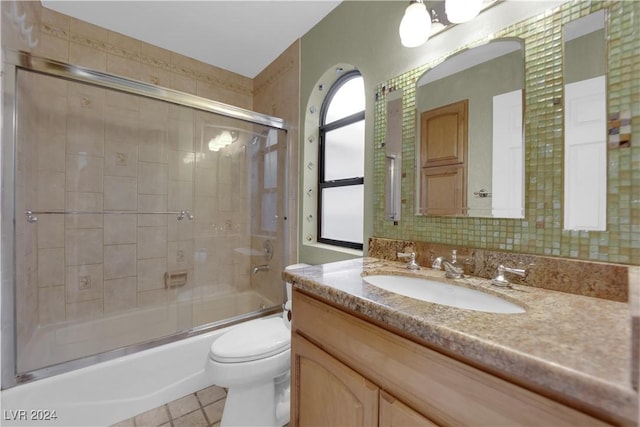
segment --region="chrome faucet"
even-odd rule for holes
[[[507,267],[503,265],[498,265],[498,271],[497,276],[493,278],[491,283],[496,286],[503,287],[511,287],[511,284],[507,278],[506,280],[504,273],[507,272],[515,274],[523,277],[527,274],[525,269],[519,269]]]
[[[456,250],[452,250],[452,262],[448,261],[445,256],[440,256],[435,259],[432,264],[432,269],[440,270],[444,267],[445,273],[445,277],[450,278],[464,278],[464,270],[456,264]]]
[[[398,252],[397,255],[398,258],[409,258],[406,268],[410,270],[419,270],[420,268],[416,261],[416,253],[414,252],[404,253]]]
[[[269,271],[270,269],[269,265],[267,264],[262,264],[264,265],[260,265],[253,267],[252,272],[252,274],[256,274],[260,271]]]

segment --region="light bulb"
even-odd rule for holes
[[[399,32],[402,45],[406,47],[416,47],[425,43],[429,36],[431,29],[431,18],[425,6],[422,2],[412,2],[406,9],[399,28]]]
[[[452,23],[458,24],[470,21],[478,15],[482,6],[482,0],[446,0],[445,5],[445,11],[448,21]]]
[[[230,144],[234,141],[230,132],[225,130],[219,135],[220,141],[220,143],[225,145],[225,146]]]
[[[234,140],[232,135],[229,131],[225,130],[219,134],[215,137],[210,140],[208,144],[208,147],[210,151],[216,152],[225,147],[231,144]]]
[[[219,139],[216,135],[216,137],[211,139],[208,143],[208,147],[209,151],[215,152],[219,151],[222,147],[219,143]]]

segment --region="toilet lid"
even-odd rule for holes
[[[252,320],[235,327],[223,334],[212,343],[210,350],[210,356],[213,360],[224,363],[245,362],[268,357],[283,352],[290,348],[291,332],[284,324],[281,317],[272,317],[272,318]]]

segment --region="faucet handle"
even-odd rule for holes
[[[443,256],[439,256],[433,260],[431,268],[435,270],[441,270],[442,264],[444,262],[448,260]]]
[[[506,267],[503,265],[499,265],[498,270],[499,272],[501,268],[504,272],[507,272],[515,274],[520,276],[523,277],[526,275],[526,269],[520,269],[508,267]]]
[[[507,278],[506,280],[504,273],[507,272],[515,274],[523,277],[527,274],[525,269],[521,269],[506,267],[502,264],[498,266],[498,272],[496,276],[492,280],[492,284],[496,286],[505,287],[511,287],[511,284]]]
[[[398,252],[397,255],[398,258],[407,258],[414,259],[414,261],[416,256],[415,252],[405,252],[407,253],[402,252]]]
[[[412,270],[419,270],[420,268],[416,261],[416,253],[414,252],[410,252],[406,253],[398,252],[397,255],[398,258],[409,258],[409,260],[407,264],[407,269]]]
[[[460,278],[464,278],[464,270],[455,264],[445,261],[443,263],[446,273],[445,272],[445,277],[450,278],[454,278],[458,279]]]

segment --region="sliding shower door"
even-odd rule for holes
[[[18,68],[15,81],[14,268],[15,370],[18,378],[26,373],[190,331],[202,329],[204,325],[222,325],[248,314],[281,305],[283,290],[280,278],[285,240],[285,130],[144,95]]]

